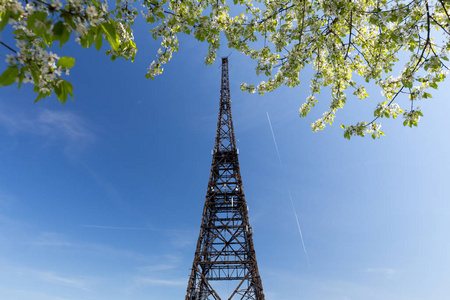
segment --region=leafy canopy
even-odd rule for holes
[[[378,119],[403,116],[403,126],[417,126],[422,113],[417,104],[417,100],[431,98],[428,88],[437,89],[446,76],[450,36],[450,0],[409,0],[235,0],[231,1],[165,0],[118,0],[110,9],[104,0],[68,0],[63,3],[58,0],[3,0],[0,4],[0,31],[10,24],[13,28],[15,47],[2,41],[1,44],[11,52],[7,57],[8,67],[0,76],[0,85],[10,85],[17,81],[19,88],[25,81],[33,84],[38,100],[54,93],[63,104],[70,94],[73,100],[72,85],[63,78],[75,64],[75,58],[60,57],[48,50],[57,41],[60,48],[74,35],[77,42],[84,48],[95,46],[99,51],[105,41],[111,47],[106,53],[113,60],[120,57],[133,61],[137,51],[132,29],[135,19],[140,13],[150,25],[152,37],[161,44],[156,59],[148,67],[146,78],[153,78],[163,72],[163,67],[178,50],[179,34],[191,35],[199,41],[208,43],[209,49],[205,59],[206,64],[213,64],[223,35],[229,47],[249,56],[256,61],[256,73],[268,77],[257,85],[242,83],[241,90],[262,94],[272,91],[283,85],[293,87],[300,85],[299,74],[306,67],[313,70],[310,86],[310,94],[300,108],[300,116],[305,117],[318,101],[317,95],[325,86],[331,90],[331,101],[328,109],[321,118],[311,124],[313,132],[333,123],[337,111],[344,107],[349,93],[360,99],[368,98],[366,87],[370,84],[377,84],[381,90],[383,99],[375,106],[373,119],[348,126],[341,125],[345,137],[371,135],[374,139],[383,135]],[[401,108],[396,100],[407,99],[406,108]]]

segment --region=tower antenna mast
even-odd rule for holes
[[[253,241],[253,230],[249,223],[248,213],[239,166],[237,150],[232,119],[228,69],[228,57],[223,57],[221,82],[220,105],[213,157],[199,236],[186,294],[185,300],[222,300],[214,288],[214,281],[228,281],[235,284],[230,295],[222,299],[257,300],[264,300],[263,289],[256,258]]]

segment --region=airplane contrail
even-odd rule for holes
[[[277,153],[280,164],[282,167],[282,163],[278,147],[275,137],[272,126],[268,112],[266,112],[269,124],[273,139],[274,143]]]
[[[286,188],[288,191],[292,208],[294,213],[297,224],[299,234],[303,248],[305,254],[308,262],[308,265],[311,266],[308,254],[305,245],[298,217],[289,188]],[[274,143],[277,153],[281,168],[283,166],[281,159],[281,158],[276,140],[273,130],[273,129],[268,112],[266,112],[267,116]]]
[[[296,211],[292,198],[290,191],[288,190],[289,195],[291,203],[296,220],[300,237],[302,243],[303,249],[307,259],[309,266],[311,266],[309,258],[305,245],[301,229]]]

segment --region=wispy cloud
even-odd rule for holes
[[[192,233],[193,231],[186,230],[172,229],[161,229],[157,228],[141,227],[131,227],[113,226],[93,225],[81,225],[81,226],[89,228],[103,229],[110,230],[115,230],[136,231],[154,231],[169,232]]]
[[[164,271],[176,269],[179,265],[177,264],[156,264],[158,265],[145,266],[137,268],[141,271],[149,272],[160,271]]]
[[[51,283],[60,284],[67,286],[84,290],[88,291],[87,284],[84,280],[67,277],[55,274],[56,273],[48,272],[36,271],[36,274],[39,279],[43,281]]]
[[[49,294],[48,293],[38,292],[34,290],[16,289],[7,288],[3,287],[0,287],[0,294],[6,298],[4,299],[35,299],[56,300],[71,300],[75,298],[73,298],[61,297]]]
[[[173,254],[165,253],[155,257],[153,264],[144,265],[136,267],[136,269],[139,273],[141,277],[153,277],[151,276],[154,272],[158,272],[159,275],[164,274],[175,274],[171,271],[177,272],[183,264],[183,255],[178,253],[179,254],[171,253]]]
[[[398,271],[394,269],[390,268],[368,268],[364,270],[364,272],[369,273],[377,274],[383,276],[388,279],[392,279],[394,275],[398,273]]]
[[[112,200],[123,207],[126,207],[126,203],[122,198],[120,194],[114,185],[107,181],[104,176],[103,176],[85,163],[81,160],[77,161],[85,168],[88,173],[94,180],[105,192],[111,200]]]
[[[65,146],[66,154],[73,154],[83,149],[95,140],[95,135],[92,130],[92,126],[85,120],[76,114],[72,112],[50,110],[46,109],[40,110],[35,114],[27,114],[9,111],[3,108],[0,112],[0,124],[6,128],[10,134],[14,135],[23,134],[31,134],[43,137],[45,138],[44,147],[55,143],[62,142]]]
[[[99,225],[94,225],[84,224],[80,226],[100,230],[132,231],[145,231],[158,232],[167,236],[169,244],[176,248],[182,248],[191,247],[196,241],[197,236],[198,232],[191,230],[178,229],[164,228],[142,227],[115,226]]]
[[[18,266],[10,265],[3,265],[0,273],[5,274],[9,274],[9,276],[19,276],[22,280],[29,281],[34,281],[42,283],[47,283],[64,286],[68,287],[82,290],[87,291],[89,290],[88,285],[89,280],[78,276],[63,274],[57,272],[51,271]]]
[[[128,259],[136,261],[145,262],[153,261],[153,257],[128,250],[120,249],[107,245],[101,244],[78,242],[69,241],[59,234],[46,232],[48,233],[41,233],[36,240],[31,243],[35,246],[46,247],[56,247],[65,248],[68,250],[75,250],[78,252],[83,252],[86,254],[98,256],[104,258],[115,258]]]
[[[145,285],[166,286],[184,286],[186,283],[186,279],[172,280],[161,279],[148,277],[138,277],[134,280],[136,285]]]
[[[348,279],[342,279],[344,273],[335,274],[338,276],[322,276],[318,277],[314,275],[295,271],[286,271],[279,269],[265,269],[265,280],[272,282],[272,284],[278,286],[276,298],[272,299],[283,299],[290,300],[298,299],[297,292],[302,294],[304,299],[341,300],[357,300],[361,299],[368,300],[390,299],[415,300],[419,300],[409,295],[405,297],[393,291],[382,289],[378,286],[371,285],[359,279],[354,280]]]

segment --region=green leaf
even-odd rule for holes
[[[113,20],[111,19],[110,18],[110,23],[104,23],[103,22],[102,27],[106,35],[107,39],[114,51],[117,51],[119,48],[119,43],[118,38],[116,32],[115,24]]]
[[[74,101],[73,94],[73,86],[70,82],[66,81],[64,81],[65,89],[67,92],[71,97],[72,101]]]
[[[48,16],[46,12],[40,11],[36,11],[28,17],[27,22],[27,28],[31,30],[38,35],[41,36],[45,34],[47,30],[47,18]]]
[[[19,74],[18,75],[18,88],[19,90],[21,86],[25,77],[25,70],[23,70],[27,67],[22,67],[20,70]]]
[[[109,24],[108,22],[102,23],[102,28],[103,28],[105,33],[110,37],[115,40],[116,38],[116,28],[113,20],[111,18]],[[111,24],[112,23],[114,24]]]
[[[64,103],[67,99],[67,93],[66,95],[63,91],[63,88],[62,83],[56,83],[54,87],[54,90],[56,95],[60,102]],[[65,95],[65,100],[64,98]]]
[[[69,69],[73,67],[75,63],[75,58],[71,57],[62,57],[58,60],[57,65],[59,67],[61,67],[61,69]]]
[[[91,47],[94,43],[94,33],[91,31],[89,31],[88,34],[87,34],[80,38],[80,43],[83,48],[87,48]]]
[[[2,12],[1,17],[0,28],[0,32],[2,31],[8,22],[8,21],[10,17],[10,11],[8,10],[4,11],[6,12]]]
[[[53,34],[55,37],[55,39],[63,35],[64,29],[65,31],[65,26],[63,22],[62,21],[58,21],[53,27]]]
[[[61,15],[68,26],[69,25],[72,29],[76,29],[76,26],[73,20],[71,15],[67,13],[62,12]]]
[[[60,41],[59,49],[60,48],[70,39],[71,31],[69,31],[62,21],[58,21],[53,27],[53,39],[56,40]]]
[[[73,101],[73,87],[71,83],[65,80],[63,80],[56,84],[54,89],[58,99],[59,99],[60,102],[64,104],[67,100],[68,99],[68,95],[70,95]]]
[[[4,86],[8,86],[12,84],[16,81],[17,78],[19,73],[18,66],[16,65],[12,66],[9,66],[0,76],[0,85]]]
[[[102,46],[103,38],[102,32],[99,31],[96,36],[95,41],[95,47],[97,50],[98,51],[100,50]]]
[[[412,82],[408,80],[402,80],[402,83],[404,87],[408,88],[412,88],[413,86]]]
[[[165,16],[163,12],[159,12],[158,15],[159,18],[164,19],[165,19]]]
[[[34,103],[38,102],[39,100],[45,98],[46,95],[40,92],[39,92],[37,97],[34,101]]]

